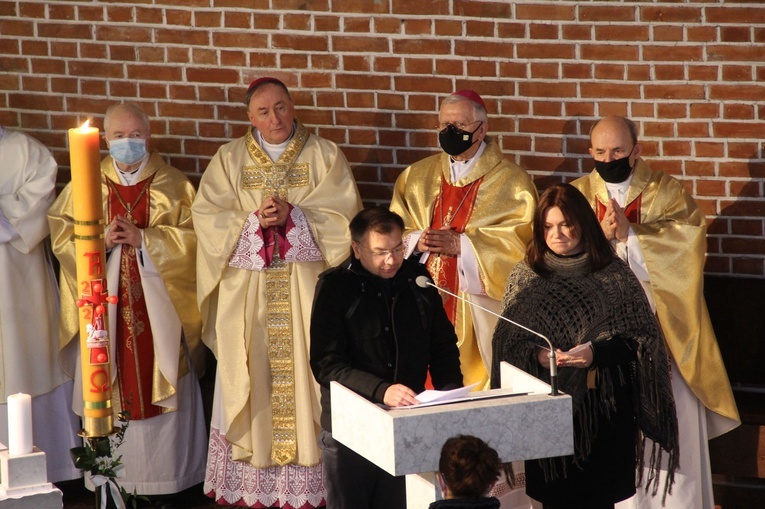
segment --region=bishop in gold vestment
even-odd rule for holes
[[[148,118],[135,103],[116,104],[107,110],[105,122],[106,139],[112,154],[101,161],[101,185],[107,229],[107,287],[110,294],[119,296],[118,304],[109,304],[109,333],[114,412],[129,409],[132,416],[120,451],[126,474],[117,482],[128,491],[144,495],[175,494],[203,481],[206,431],[198,378],[204,371],[204,347],[200,340],[201,321],[196,303],[195,278],[196,236],[192,226],[191,207],[195,192],[190,180],[179,170],[167,164],[157,151],[145,151],[149,133]],[[53,249],[60,262],[61,315],[59,333],[64,369],[75,377],[74,410],[81,414],[82,402],[79,364],[79,326],[76,302],[80,295],[77,285],[71,183],[65,187],[48,212]],[[120,159],[127,154],[117,152],[115,141],[128,136],[141,148],[127,164]],[[129,221],[134,243],[120,242],[112,245],[109,239],[126,234],[118,224]]]
[[[675,475],[676,482],[664,507],[671,509],[694,507],[709,509],[714,507],[708,452],[706,441],[729,431],[740,424],[740,418],[703,296],[703,275],[706,247],[706,219],[693,198],[678,180],[659,171],[652,171],[644,160],[639,157],[640,149],[634,124],[621,117],[608,117],[593,128],[591,152],[599,169],[571,183],[588,198],[608,236],[613,226],[607,223],[624,221],[626,234],[623,240],[612,238],[618,255],[626,261],[641,282],[656,314],[672,358],[673,384],[680,430],[680,468]],[[639,490],[635,498],[619,504],[619,508],[661,508],[661,497]],[[624,176],[613,170],[621,161],[624,165]]]
[[[486,136],[488,122],[484,105],[478,94],[470,90],[457,92],[443,100],[440,113],[440,140],[445,152],[431,156],[408,167],[397,179],[390,208],[404,219],[406,254],[420,253],[420,259],[427,267],[436,284],[473,302],[498,312],[508,277],[517,262],[522,259],[532,233],[532,221],[537,199],[537,193],[534,183],[525,171],[505,158],[494,138]],[[491,340],[496,319],[482,310],[475,311],[468,303],[443,295],[445,307],[457,333],[461,364],[465,386],[478,382],[480,388],[488,387],[488,369],[491,365]],[[427,237],[445,232],[452,234],[444,241],[460,248],[450,252],[427,246]],[[452,149],[446,136],[454,129],[460,131],[459,138],[467,136],[467,142]],[[445,151],[458,152],[451,156]]]
[[[317,386],[309,366],[310,313],[318,275],[349,255],[348,223],[360,208],[359,195],[346,158],[335,144],[312,134],[293,117],[291,100],[284,85],[271,77],[254,81],[246,98],[253,127],[244,136],[221,147],[204,172],[193,208],[194,221],[199,239],[198,262],[198,297],[203,319],[203,340],[213,351],[218,362],[207,470],[204,491],[221,503],[263,507],[317,507],[325,503],[317,439],[321,409]]]

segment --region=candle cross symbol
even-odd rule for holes
[[[105,311],[104,303],[116,304],[119,297],[107,295],[103,292],[103,284],[98,280],[94,280],[91,285],[92,291],[91,295],[83,295],[76,303],[79,308],[89,304],[92,308],[91,317],[92,315],[91,323],[87,324],[87,347],[89,350],[89,363],[92,365],[100,365],[109,363],[109,344],[108,333],[105,329],[103,316]]]

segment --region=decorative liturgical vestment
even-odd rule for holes
[[[320,456],[316,441],[320,411],[318,388],[309,367],[309,325],[314,291],[319,273],[341,262],[349,253],[348,223],[361,206],[356,186],[344,155],[335,144],[311,134],[297,121],[295,131],[280,157],[274,163],[258,143],[252,132],[220,148],[203,175],[193,209],[195,227],[199,234],[198,277],[198,297],[204,323],[203,340],[216,354],[218,370],[215,397],[205,490],[223,503],[289,507],[314,506],[323,501],[320,468],[315,476],[311,469],[319,465]],[[286,226],[262,229],[256,214],[263,200],[275,194],[291,204]],[[301,482],[303,492],[297,493],[291,483]]]
[[[204,348],[200,340],[201,321],[196,304],[195,262],[196,254],[196,236],[192,225],[191,206],[195,193],[192,184],[182,172],[166,163],[158,152],[152,152],[129,182],[117,172],[113,159],[108,155],[101,164],[104,219],[107,226],[118,213],[141,228],[143,243],[140,249],[125,245],[115,246],[108,255],[107,268],[108,292],[119,297],[118,305],[109,304],[109,329],[114,411],[130,408],[131,419],[125,438],[123,456],[126,477],[118,482],[129,491],[147,495],[175,493],[203,481],[205,428],[197,376],[204,374]],[[75,367],[79,352],[76,274],[73,229],[71,185],[67,185],[49,211],[54,252],[61,263],[61,307],[60,338],[64,368],[79,373]],[[75,411],[82,411],[81,385],[75,380]]]
[[[679,423],[680,467],[675,474],[675,485],[664,506],[660,496],[653,497],[640,489],[634,498],[617,504],[618,509],[683,509],[687,507],[710,509],[714,506],[707,440],[728,432],[741,422],[703,296],[703,275],[706,247],[706,219],[694,200],[679,181],[659,171],[652,171],[644,160],[638,158],[624,195],[615,197],[625,209],[632,232],[627,243],[617,243],[617,254],[627,261],[645,289],[648,298],[654,308],[672,359],[672,383]],[[607,186],[612,186],[621,194],[625,190],[620,186],[607,183],[595,171],[571,183],[585,195],[601,220],[610,198]]]
[[[487,145],[470,171],[454,182],[450,169],[450,157],[443,152],[420,161],[407,168],[397,179],[390,208],[404,218],[407,255],[411,255],[423,230],[448,225],[461,234],[462,255],[455,257],[430,253],[425,263],[436,284],[459,295],[498,312],[508,276],[517,262],[522,259],[532,234],[531,225],[538,195],[533,181],[520,167],[505,159],[495,139],[486,137]],[[465,386],[477,382],[485,386],[488,381],[488,368],[491,364],[491,340],[495,319],[483,311],[474,312],[467,303],[445,295],[444,305],[458,335],[461,364]]]

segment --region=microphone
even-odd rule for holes
[[[484,307],[470,301],[458,295],[440,287],[434,284],[427,276],[421,275],[415,279],[416,284],[422,288],[426,288],[430,286],[441,292],[445,293],[493,315],[502,320],[516,326],[541,338],[547,343],[550,352],[549,356],[550,360],[550,376],[551,396],[559,396],[557,384],[557,372],[556,353],[550,340],[545,336],[525,326],[511,320]]]

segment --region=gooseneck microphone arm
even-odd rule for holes
[[[468,300],[448,290],[442,288],[436,285],[425,276],[422,275],[417,277],[415,281],[418,286],[422,288],[430,286],[441,292],[443,292],[495,316],[500,319],[535,335],[541,338],[547,343],[550,352],[549,356],[550,360],[550,383],[552,396],[558,396],[557,377],[557,362],[555,350],[550,340],[545,336],[525,326],[511,320],[495,312]]]

